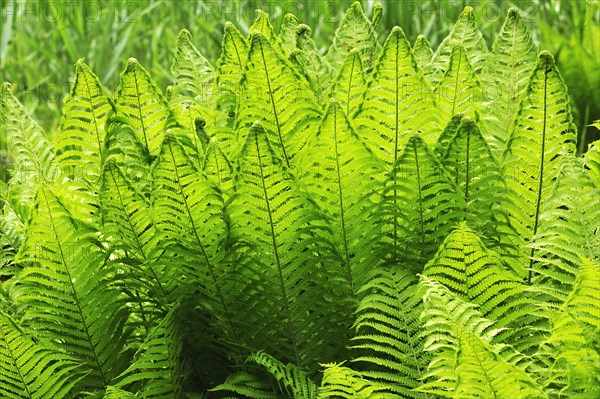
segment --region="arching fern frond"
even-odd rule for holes
[[[423,71],[425,71],[431,61],[433,56],[433,52],[427,39],[424,35],[418,35],[413,46],[413,51],[417,65]]]
[[[519,108],[519,104],[526,89],[531,72],[535,66],[536,50],[531,34],[524,19],[520,16],[517,8],[510,8],[503,25],[494,42],[487,62],[483,70],[481,79],[485,83],[488,102],[485,111],[486,128],[490,135],[486,137],[495,154],[500,155],[510,134],[510,126]]]
[[[349,285],[341,268],[342,262],[335,250],[330,229],[315,205],[272,148],[264,130],[259,124],[254,124],[250,130],[238,161],[234,195],[229,202],[226,213],[231,225],[234,255],[231,266],[237,273],[235,290],[239,303],[232,308],[246,327],[240,330],[251,349],[269,351],[285,362],[291,362],[310,371],[315,371],[318,360],[331,359],[343,348],[345,316],[348,309]]]
[[[506,207],[506,185],[499,166],[482,134],[476,121],[466,116],[461,122],[454,136],[448,143],[447,150],[440,160],[456,184],[461,188],[468,210],[465,218],[469,225],[483,236],[484,241],[489,245],[496,247],[498,252],[508,255],[515,256],[518,251],[516,247],[517,239],[509,224],[509,216]],[[516,261],[512,261],[512,265],[516,274],[523,277],[526,272],[522,265]]]
[[[506,208],[510,213],[511,223],[519,234],[526,242],[537,234],[540,220],[540,212],[552,189],[559,169],[560,157],[565,154],[575,154],[575,144],[576,139],[570,110],[568,93],[551,54],[545,51],[540,53],[536,66],[532,74],[514,123],[503,157],[504,172],[509,190],[509,195],[514,205]],[[531,281],[532,271],[530,270],[528,280]],[[533,249],[529,256],[535,255]],[[531,268],[533,259],[528,266]]]
[[[542,398],[546,397],[533,378],[520,368],[512,364],[502,356],[503,347],[499,345],[494,346],[490,342],[499,331],[492,328],[493,323],[482,317],[473,304],[458,299],[440,283],[423,276],[419,283],[423,292],[424,310],[421,317],[424,324],[425,350],[434,352],[434,357],[429,366],[429,370],[425,377],[427,382],[416,390],[450,398],[486,398],[490,397],[507,399],[522,398]]]
[[[76,76],[69,97],[64,101],[63,114],[54,144],[57,154],[56,159],[62,171],[73,180],[80,181],[88,185],[90,190],[93,190],[101,174],[101,156],[105,135],[105,125],[109,113],[115,109],[108,92],[101,84],[98,78],[84,62],[80,59],[76,64]]]
[[[435,142],[431,131],[437,126],[435,114],[435,108],[429,87],[420,74],[410,46],[401,28],[395,27],[387,38],[380,56],[376,61],[375,68],[368,82],[363,101],[354,117],[358,132],[364,139],[369,148],[390,167],[394,164],[407,140],[414,133],[419,132],[425,140],[431,143]]]
[[[322,384],[318,391],[318,398],[353,399],[398,399],[401,397],[386,392],[385,387],[369,381],[359,372],[353,370],[340,364],[331,363],[329,364],[324,364],[325,368],[323,372]]]
[[[533,268],[535,275],[534,282],[537,287],[542,288],[547,300],[560,303],[566,299],[576,278],[582,257],[592,258],[600,258],[600,238],[598,229],[600,225],[600,192],[586,174],[581,162],[574,155],[566,154],[562,158],[555,185],[542,205],[540,212],[538,232],[532,239],[531,247],[535,249]]]
[[[359,52],[362,62],[363,67],[367,69],[372,67],[374,61],[381,50],[381,46],[378,41],[376,33],[371,21],[368,20],[363,11],[360,2],[356,1],[351,6],[346,12],[336,31],[331,45],[325,57],[329,64],[333,66],[342,65],[350,52],[355,49]]]
[[[409,138],[393,168],[391,175],[385,187],[379,213],[381,234],[386,247],[379,252],[387,255],[387,261],[401,264],[414,270],[420,270],[435,253],[439,245],[455,226],[464,216],[465,205],[464,198],[459,192],[459,188],[451,182],[441,164],[420,137],[414,135]]]
[[[373,156],[355,132],[340,105],[334,100],[329,104],[317,133],[308,144],[302,157],[303,172],[301,179],[307,186],[310,192],[329,218],[329,222],[334,232],[335,241],[339,243],[338,248],[344,259],[348,281],[356,289],[367,279],[365,267],[369,267],[362,260],[364,255],[359,254],[362,245],[371,238],[374,233],[365,228],[373,212],[373,205],[378,202],[385,171],[383,163]]]
[[[170,114],[168,103],[161,91],[145,69],[141,66],[137,60],[130,58],[124,71],[122,72],[120,82],[114,97],[117,111],[126,116],[134,129],[140,141],[151,155],[157,155],[163,138],[164,129],[167,124]]]
[[[293,67],[281,57],[264,35],[256,31],[252,36],[248,58],[248,65],[241,82],[242,94],[239,100],[236,127],[238,134],[245,133],[252,123],[258,120],[269,134],[269,138],[278,154],[289,167],[293,158],[306,143],[313,131],[322,112],[313,93],[309,88],[305,79],[299,75]]]
[[[71,397],[73,387],[81,377],[77,370],[77,363],[61,352],[43,347],[43,341],[35,340],[18,327],[8,315],[0,312],[0,394],[6,399],[43,399],[51,397],[59,399]]]
[[[176,51],[175,56],[171,65],[171,74],[175,80],[172,91],[170,100],[171,104],[179,104],[183,102],[190,101],[196,103],[203,103],[208,102],[212,94],[213,81],[215,76],[214,68],[202,55],[193,44],[191,34],[184,28],[179,34],[177,38]]]
[[[212,182],[218,187],[219,187],[225,198],[232,194],[233,187],[233,178],[234,180],[233,166],[227,155],[223,151],[218,141],[214,140],[211,140],[206,149],[202,171],[208,180]]]
[[[27,236],[17,261],[27,266],[18,276],[19,284],[14,288],[25,315],[24,326],[51,343],[53,347],[66,353],[81,364],[81,372],[86,374],[77,387],[82,390],[102,390],[125,368],[126,356],[123,350],[128,333],[124,326],[128,315],[123,303],[123,297],[112,287],[110,267],[105,264],[104,255],[96,243],[95,232],[73,218],[62,202],[51,189],[44,187],[38,191],[36,209],[28,227]]]
[[[258,9],[256,11],[256,18],[252,25],[248,28],[248,40],[251,41],[252,36],[256,33],[260,33],[271,45],[273,49],[277,54],[279,56],[287,59],[288,53],[278,36],[276,35],[273,27],[269,19],[269,15],[262,10]]]
[[[296,62],[299,72],[304,75],[310,84],[311,88],[320,96],[328,88],[333,76],[333,68],[329,63],[321,54],[316,44],[311,36],[312,30],[308,25],[302,24],[298,26],[297,35],[297,48],[290,56],[291,60]]]
[[[440,117],[440,123],[445,124],[449,122],[454,115],[459,114],[474,117],[483,99],[483,89],[476,74],[467,57],[466,50],[460,44],[452,49],[449,60],[449,64],[443,76],[438,85],[435,89],[434,94]]]
[[[447,37],[442,42],[434,53],[426,74],[431,83],[434,87],[438,85],[446,70],[453,50],[456,46],[460,46],[464,47],[467,57],[474,69],[476,74],[479,75],[482,69],[486,64],[489,52],[484,37],[477,27],[473,7],[466,6]]]
[[[425,365],[429,363],[430,357],[424,350],[419,319],[422,309],[421,299],[416,293],[416,279],[412,273],[405,271],[389,271],[379,270],[372,274],[371,279],[358,291],[362,298],[356,312],[355,326],[357,334],[353,339],[353,356],[352,361],[357,363],[364,376],[380,385],[389,394],[394,394],[406,398],[422,398],[427,396],[411,390],[420,385],[420,380],[426,369]]]
[[[438,159],[441,159],[447,151],[451,141],[453,140],[456,135],[457,130],[462,120],[463,116],[462,114],[455,114],[446,125],[443,131],[439,136],[434,148],[434,152]]]
[[[283,47],[290,53],[297,48],[297,30],[300,22],[298,18],[294,14],[288,13],[284,15],[283,19],[278,36],[278,37],[281,42]]]
[[[592,182],[595,182],[596,187],[600,189],[600,139],[590,144],[588,150],[583,157],[583,163],[586,169],[586,171]]]
[[[325,96],[326,99],[334,98],[340,104],[348,118],[352,118],[360,103],[365,89],[366,79],[361,60],[359,50],[351,50],[339,70],[337,75],[333,80]]]
[[[226,22],[224,26],[223,40],[221,47],[221,55],[217,61],[217,72],[215,80],[216,104],[217,109],[222,111],[227,114],[235,112],[240,89],[240,80],[247,62],[248,56],[248,42],[234,25],[230,22]]]

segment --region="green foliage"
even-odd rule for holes
[[[584,156],[578,156],[569,95],[551,53],[536,51],[524,20],[512,8],[490,52],[476,23],[474,10],[468,6],[435,53],[423,35],[411,46],[400,27],[394,27],[380,46],[376,29],[384,17],[382,6],[373,6],[371,21],[356,2],[341,21],[328,53],[320,54],[319,34],[288,13],[277,34],[266,12],[259,11],[247,38],[231,23],[226,23],[220,56],[215,68],[186,29],[176,38],[167,95],[136,60],[129,58],[114,95],[81,59],[75,66],[75,79],[57,130],[47,136],[4,82],[0,99],[0,133],[10,146],[10,180],[0,188],[0,395],[9,398],[195,398],[315,399],[320,398],[584,398],[598,396],[600,305],[600,160],[597,141]],[[485,93],[497,87],[509,93],[490,102]]]

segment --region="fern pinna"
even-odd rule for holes
[[[214,66],[201,55],[188,31],[181,30],[170,66],[174,83],[163,91],[136,60],[129,58],[113,95],[82,60],[75,64],[75,76],[57,131],[47,135],[16,99],[12,85],[3,82],[0,100],[0,133],[6,135],[12,164],[9,181],[0,184],[2,261],[0,268],[0,396],[8,398],[296,398],[588,398],[600,396],[600,279],[600,142],[593,143],[586,154],[577,157],[569,96],[550,52],[538,51],[518,9],[512,8],[490,50],[478,28],[473,10],[468,6],[437,50],[421,34],[412,45],[399,26],[384,35],[378,27],[383,8],[377,5],[368,17],[357,2],[348,9],[325,55],[315,45],[310,28],[288,13],[278,33],[262,10],[245,35],[231,23],[225,23],[221,56]]]

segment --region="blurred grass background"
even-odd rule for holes
[[[31,111],[35,119],[51,134],[58,125],[63,98],[67,95],[74,73],[74,63],[82,56],[109,90],[114,90],[127,58],[135,56],[148,70],[163,90],[171,81],[169,70],[177,35],[183,27],[191,32],[195,43],[205,57],[214,63],[219,56],[224,21],[232,21],[245,33],[255,17],[254,9],[260,8],[270,14],[274,26],[277,31],[286,12],[291,12],[313,28],[313,38],[325,52],[338,24],[352,0],[213,1],[159,0],[1,0],[0,29],[0,80],[14,83],[18,97]],[[574,111],[580,134],[580,152],[590,140],[600,138],[596,129],[586,126],[600,118],[600,9],[597,0],[421,0],[361,0],[368,17],[376,1],[383,5],[384,13],[379,28],[381,42],[393,26],[400,25],[412,43],[420,32],[427,36],[434,50],[446,35],[463,8],[468,5],[474,7],[479,25],[490,48],[510,6],[519,7],[541,49],[547,49],[555,54],[561,71],[573,97]],[[4,145],[0,137],[0,149]]]

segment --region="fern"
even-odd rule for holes
[[[229,202],[227,210],[237,254],[233,265],[240,279],[236,282],[239,304],[235,306],[239,317],[251,330],[245,329],[245,338],[253,348],[268,351],[283,361],[291,361],[314,370],[317,359],[330,358],[342,348],[326,337],[336,337],[343,340],[340,329],[344,323],[339,313],[345,306],[344,302],[334,305],[330,302],[335,295],[348,289],[348,283],[340,272],[341,259],[337,256],[331,241],[331,231],[307,194],[302,190],[281,159],[277,157],[262,127],[256,123],[251,129],[239,158],[234,195]]]
[[[68,397],[69,393],[81,377],[73,377],[77,372],[77,364],[72,360],[67,358],[58,351],[54,351],[47,348],[20,329],[8,315],[0,314],[0,366],[3,372],[0,376],[0,392],[4,398],[24,398],[39,399],[51,397],[56,398],[63,398]]]
[[[367,86],[363,101],[354,117],[359,133],[364,136],[368,145],[374,153],[391,167],[395,162],[401,150],[413,133],[419,132],[426,141],[433,141],[432,130],[436,127],[435,116],[429,112],[434,109],[433,99],[429,92],[429,88],[419,73],[411,48],[401,28],[395,27],[387,38],[380,56],[375,63],[375,67]]]
[[[78,385],[80,389],[103,389],[123,369],[126,359],[122,351],[127,335],[124,325],[128,316],[120,294],[110,284],[110,267],[104,264],[103,255],[94,240],[94,232],[82,223],[72,219],[71,215],[51,189],[42,187],[37,194],[37,209],[28,228],[27,238],[16,260],[27,265],[18,277],[17,295],[26,316],[25,326],[35,331],[37,335],[50,341],[55,348],[60,348],[82,364],[82,372],[86,374]]]
[[[325,97],[335,99],[342,107],[346,115],[350,118],[352,118],[362,99],[362,95],[365,89],[366,79],[361,60],[358,50],[353,50],[347,56],[327,92]]]
[[[419,68],[424,71],[429,64],[433,55],[433,52],[427,39],[424,35],[419,35],[415,41],[413,47],[413,51],[415,56],[416,62]]]
[[[379,271],[374,273],[369,282],[363,285],[360,292],[362,299],[356,312],[355,326],[358,334],[354,337],[353,352],[356,356],[351,361],[358,362],[364,376],[378,383],[382,391],[402,397],[412,397],[419,398],[425,396],[411,391],[421,384],[419,380],[425,371],[424,365],[428,363],[430,357],[423,352],[423,341],[421,337],[419,318],[422,308],[421,299],[416,293],[416,280],[413,275],[404,271],[393,272]]]
[[[162,134],[171,113],[168,106],[166,98],[162,94],[160,90],[152,80],[146,70],[134,59],[129,59],[126,67],[122,74],[119,86],[115,95],[115,103],[117,111],[127,117],[137,136],[151,155],[157,155],[162,141]]]
[[[246,65],[248,57],[248,44],[246,40],[231,22],[227,22],[224,27],[222,47],[222,53],[217,62],[217,75],[215,81],[215,91],[217,95],[216,102],[217,108],[228,114],[234,112],[238,99],[240,87],[239,88],[240,79]]]
[[[560,155],[575,153],[575,141],[574,128],[570,113],[568,96],[561,77],[555,66],[553,56],[547,52],[541,52],[525,93],[503,156],[503,163],[509,192],[514,205],[509,208],[511,219],[511,223],[522,238],[527,241],[538,232],[541,208],[547,199],[558,171]],[[528,281],[531,282],[533,260],[530,260]],[[530,256],[534,255],[533,249]]]
[[[322,112],[316,102],[316,98],[309,89],[306,81],[298,76],[294,68],[288,63],[282,59],[278,52],[261,32],[253,32],[248,57],[248,65],[241,82],[242,93],[236,118],[236,129],[239,134],[244,134],[253,122],[259,120],[267,132],[279,155],[289,168],[293,158],[306,143],[311,132]],[[245,138],[241,136],[240,142]]]
[[[417,390],[451,398],[479,398],[483,397],[510,398],[545,398],[539,385],[526,372],[503,357],[501,346],[494,346],[490,342],[499,330],[492,328],[493,322],[481,317],[472,304],[458,299],[440,284],[425,277],[421,277],[420,286],[423,291],[424,309],[422,315],[425,331],[425,350],[434,351],[438,354],[431,362],[426,378],[431,379]]]
[[[368,399],[387,399],[396,398],[385,391],[385,387],[370,382],[363,378],[362,374],[346,367],[333,363],[325,364],[326,367],[323,373],[323,378],[322,385],[319,389],[319,398]]]
[[[343,61],[352,50],[356,49],[359,53],[364,67],[369,69],[377,57],[381,48],[377,38],[374,26],[367,18],[363,12],[359,2],[354,2],[346,12],[336,31],[331,45],[326,54],[326,60],[332,65],[342,65]]]
[[[535,63],[536,48],[526,23],[515,8],[510,8],[506,19],[492,46],[492,52],[482,72],[482,78],[489,94],[485,99],[494,101],[488,101],[485,112],[492,117],[485,121],[490,134],[487,138],[494,152],[499,154],[504,148],[510,133],[510,126],[518,110],[521,99],[527,88],[528,80]]]

